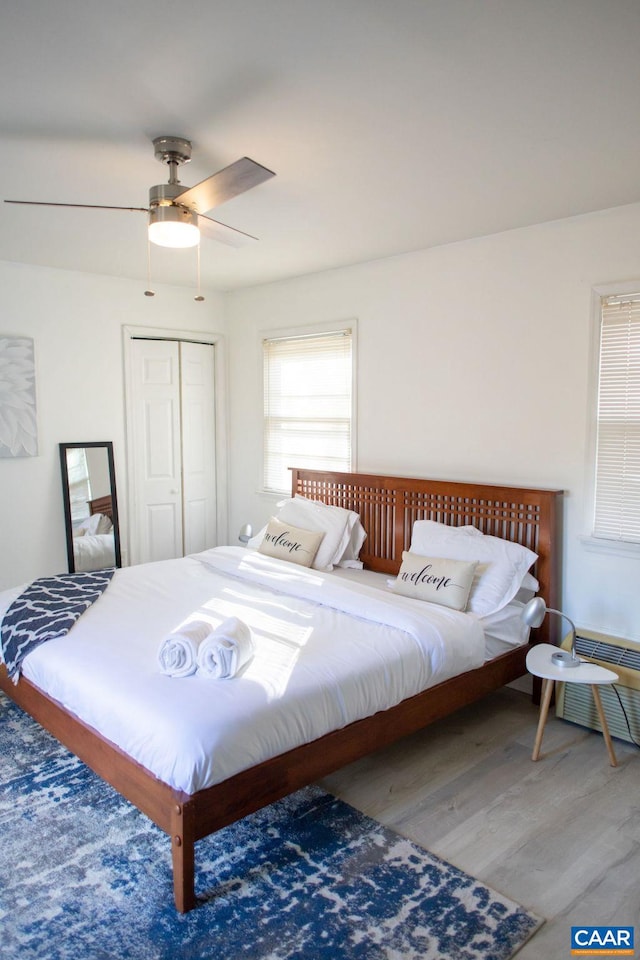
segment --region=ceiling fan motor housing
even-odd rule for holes
[[[161,136],[153,139],[155,156],[160,162],[180,164],[191,161],[192,142],[184,138],[173,136]]]
[[[164,220],[181,221],[197,225],[197,212],[182,204],[176,202],[175,198],[185,191],[184,185],[177,183],[166,183],[151,187],[149,193],[150,223],[159,222]]]

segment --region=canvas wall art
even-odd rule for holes
[[[6,336],[0,335],[0,458],[11,458],[37,455],[37,436],[34,343],[31,338]]]

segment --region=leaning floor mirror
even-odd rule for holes
[[[113,452],[113,443],[108,442],[64,443],[59,444],[69,572],[86,572],[121,565],[120,541]]]

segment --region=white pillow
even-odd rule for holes
[[[263,554],[310,568],[323,538],[323,533],[298,528],[291,524],[286,524],[275,518],[271,518],[266,528],[263,540],[258,549]]]
[[[350,568],[363,569],[363,564],[359,559],[359,555],[367,535],[358,515],[350,512],[352,519],[352,526],[349,540],[340,560],[337,565],[342,568]]]
[[[409,597],[442,605],[453,609],[462,611],[466,609],[477,563],[448,559],[427,557],[404,551],[401,568],[392,588],[393,592]]]
[[[297,495],[279,503],[275,517],[284,522],[293,524],[307,530],[323,531],[324,537],[313,564],[314,569],[330,571],[341,559],[349,544],[353,527],[359,518],[357,513],[315,501]],[[258,548],[263,539],[266,527],[248,542],[248,548]]]
[[[298,496],[282,504],[276,515],[282,522],[298,524],[305,529],[322,531],[324,536],[313,564],[314,569],[332,570],[334,565],[340,560],[349,540],[350,532],[348,525],[348,511],[347,511]]]
[[[96,529],[97,534],[106,534],[110,533],[113,529],[113,524],[111,520],[108,516],[100,514],[100,520]]]
[[[102,514],[98,513],[89,516],[80,523],[78,527],[78,531],[82,530],[87,535],[94,535],[100,532],[100,525],[103,520],[106,519]]]
[[[520,589],[528,590],[534,593],[537,593],[540,587],[539,581],[530,573],[525,573],[522,581],[520,585]]]
[[[344,521],[346,527],[339,539],[336,551],[330,562],[331,566],[352,567],[362,568],[362,564],[358,561],[359,553],[366,538],[366,533],[361,523],[358,513],[335,505],[327,504],[322,501],[311,500],[296,493],[294,500],[298,506],[303,505],[308,507],[318,517],[317,510],[324,511],[318,515],[325,524],[328,514],[332,519],[332,524],[336,530],[340,530]]]
[[[478,562],[467,609],[481,616],[487,616],[501,609],[515,597],[521,586],[524,576],[537,558],[536,554],[521,545],[482,533],[473,527],[452,527],[432,521],[424,520],[414,522],[410,549],[412,553],[449,559],[473,561]]]
[[[367,535],[357,512],[319,501],[313,501],[296,493],[294,500],[309,504],[312,504],[314,508],[320,508],[333,512],[338,524],[344,516],[346,520],[348,537],[341,555],[342,541],[339,546],[332,563],[343,568],[353,568],[362,569],[363,565],[359,560],[359,554]]]
[[[538,580],[529,573],[525,573],[519,589],[513,599],[524,604],[534,597],[538,592],[540,586]]]

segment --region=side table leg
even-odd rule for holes
[[[616,767],[617,761],[607,723],[605,714],[603,709],[600,694],[597,685],[593,684],[591,686],[602,729],[603,735],[606,745],[611,766]]]
[[[532,755],[532,760],[537,761],[539,757],[542,740],[552,694],[555,682],[551,679],[543,679],[543,690],[538,725],[534,747]]]

